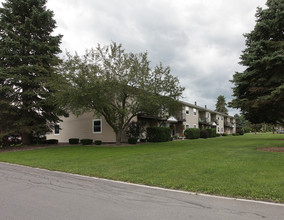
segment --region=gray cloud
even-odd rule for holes
[[[134,0],[59,0],[48,0],[47,7],[54,11],[58,27],[55,33],[60,33],[64,35],[61,47],[63,51],[78,51],[81,55],[87,48],[96,47],[98,43],[103,44],[108,44],[112,41],[122,44],[127,51],[136,52],[148,51],[150,60],[153,65],[157,64],[161,61],[166,66],[170,66],[174,75],[179,77],[182,85],[186,87],[184,94],[185,101],[192,102],[196,101],[202,106],[206,105],[214,110],[218,95],[224,95],[229,102],[232,98],[232,86],[229,82],[235,72],[243,69],[238,63],[241,52],[245,47],[245,40],[242,34],[249,32],[253,29],[255,19],[254,15],[258,6],[265,7],[266,0],[214,0],[210,1],[196,0],[146,0],[142,1]]]

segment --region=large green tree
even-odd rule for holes
[[[246,47],[241,56],[241,64],[247,68],[243,71],[235,74],[232,81],[234,85],[233,91],[235,98],[230,104],[230,106],[241,109],[246,118],[253,123],[260,123],[264,122],[274,124],[284,124],[284,76],[283,78],[284,70],[284,0],[268,0],[266,4],[267,8],[264,9],[260,8],[257,9],[256,18],[256,24],[253,30],[249,33],[244,35],[246,39]]]
[[[163,68],[162,63],[154,68],[149,67],[151,66],[146,53],[141,53],[137,54],[125,52],[121,45],[117,45],[115,42],[107,46],[98,46],[97,48],[87,51],[85,55],[81,57],[77,55],[71,56],[69,53],[67,61],[65,61],[61,71],[65,76],[67,85],[62,86],[62,98],[60,102],[70,110],[77,115],[91,111],[98,115],[102,115],[108,123],[113,129],[116,135],[116,141],[119,145],[123,134],[132,120],[141,114],[153,117],[165,117],[175,113],[181,106],[177,100],[181,95],[184,88],[179,85],[179,80],[170,74],[170,67]]]
[[[59,46],[62,36],[60,35],[54,36],[52,34],[57,24],[53,18],[53,12],[46,8],[46,0],[6,0],[0,9],[0,131],[1,135],[13,132],[18,132],[22,134],[24,144],[29,144],[31,134],[40,130],[44,132],[50,130],[53,124],[59,120],[58,116],[63,112],[53,103],[54,95],[56,88],[54,84],[59,76],[55,72],[55,68],[60,62],[57,54],[61,52]]]
[[[226,114],[228,114],[228,111],[226,107],[227,106],[225,96],[221,95],[219,95],[217,99],[216,107],[215,111]]]

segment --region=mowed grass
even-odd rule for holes
[[[209,139],[188,140],[163,143],[153,143],[121,147],[76,146],[41,149],[17,152],[0,153],[0,161],[67,172],[149,185],[225,196],[280,202],[284,203],[284,153],[280,153],[257,151],[256,148],[271,147],[284,147],[284,135],[272,134],[247,134],[243,136],[232,136]]]

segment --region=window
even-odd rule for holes
[[[97,119],[93,120],[93,133],[102,133],[102,120],[100,119]]]
[[[197,128],[197,125],[195,124],[192,126],[195,128]]]
[[[221,120],[223,120],[223,117],[221,117]]]
[[[189,127],[189,124],[186,124],[186,129],[190,128]]]
[[[54,127],[54,135],[59,135],[60,133],[60,124],[58,123],[59,124],[55,124]]]
[[[219,117],[218,115],[218,119],[219,121]]]
[[[190,114],[189,109],[189,107],[187,105],[185,108],[186,115],[189,115]]]
[[[223,132],[223,126],[221,129],[221,132]]]
[[[217,127],[217,131],[220,132],[219,127]]]
[[[193,115],[197,115],[197,112],[195,108],[193,110]]]

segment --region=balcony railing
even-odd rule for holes
[[[226,121],[225,121],[224,125],[227,127],[234,127],[234,124],[230,122]]]
[[[219,125],[219,121],[217,119],[213,118],[212,121],[212,126],[215,126]]]
[[[209,118],[199,118],[199,123],[203,125],[210,125],[213,123],[211,122],[210,122]]]
[[[179,114],[178,112],[175,116],[175,118],[179,121],[186,121],[186,114],[181,112]]]

